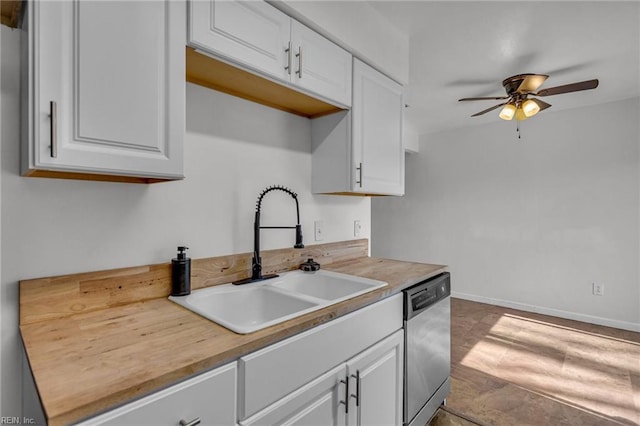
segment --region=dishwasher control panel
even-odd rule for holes
[[[403,291],[404,295],[404,319],[407,320],[434,304],[450,295],[450,274],[445,272],[415,285]]]
[[[415,311],[423,308],[428,306],[434,302],[437,298],[437,288],[427,288],[411,296],[412,309]]]

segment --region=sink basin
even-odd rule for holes
[[[244,334],[250,333],[357,296],[384,286],[385,282],[328,271],[317,271],[313,272],[291,271],[273,279],[239,286],[227,284],[197,290],[186,296],[169,296],[170,300],[237,333]]]
[[[195,312],[242,335],[310,311],[317,306],[317,303],[292,296],[262,286],[250,288],[228,287],[224,286],[217,286],[195,291],[188,296],[176,297],[171,296],[170,299]]]
[[[360,295],[372,290],[386,285],[385,282],[338,273],[319,270],[321,271],[310,272],[294,271],[284,274],[273,281],[272,286],[284,290],[293,292],[336,303],[343,300]]]

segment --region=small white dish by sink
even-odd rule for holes
[[[387,285],[385,282],[328,271],[321,271],[312,272],[294,271],[284,273],[273,279],[242,285],[225,284],[197,290],[186,296],[169,296],[170,300],[237,333],[244,334],[250,333],[357,296]]]

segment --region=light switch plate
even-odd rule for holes
[[[361,225],[360,220],[354,220],[354,237],[359,237],[361,233],[362,228]]]
[[[314,237],[315,241],[322,241],[324,237],[324,226],[323,221],[315,221],[314,224]]]

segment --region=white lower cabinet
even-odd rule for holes
[[[183,424],[198,424],[202,426],[227,426],[235,424],[236,416],[236,405],[237,363],[233,362],[170,387],[78,424],[82,426],[107,425],[114,426],[118,425],[155,426],[175,426]]]
[[[355,357],[338,366],[295,391],[253,416],[241,422],[241,426],[293,425],[316,426],[345,425],[372,425],[389,426],[402,424],[403,331],[399,330]]]
[[[285,424],[314,425],[402,425],[403,342],[401,294],[390,298],[241,358],[239,362],[239,423],[244,426]]]

